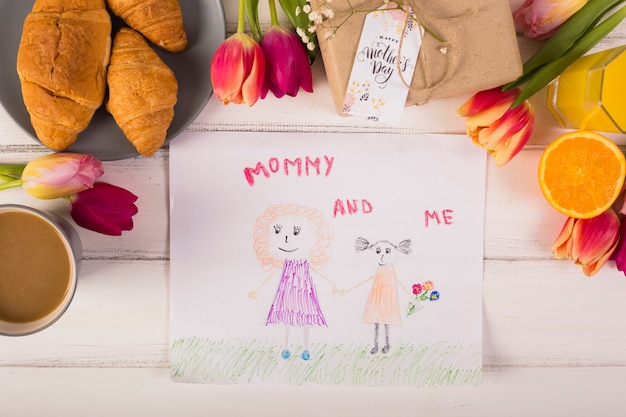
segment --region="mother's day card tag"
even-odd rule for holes
[[[423,29],[414,17],[412,9],[408,9],[411,16],[407,17],[406,12],[390,2],[366,16],[352,70],[343,106],[343,113],[395,125],[399,125],[418,57],[422,42]]]

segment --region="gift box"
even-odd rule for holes
[[[474,0],[470,1],[447,0],[408,0],[405,5],[410,6],[416,18],[425,29],[416,67],[410,85],[406,105],[424,104],[430,100],[475,92],[492,88],[505,84],[519,77],[522,72],[522,64],[512,14],[508,0]],[[384,4],[382,0],[311,0],[312,11],[323,17],[323,22],[317,24],[316,31],[323,61],[337,111],[341,115],[353,63],[359,43],[362,28],[368,11],[376,10]]]

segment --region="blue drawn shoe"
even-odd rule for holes
[[[301,358],[306,361],[308,361],[310,358],[310,352],[308,350],[304,350],[301,355]]]
[[[378,349],[378,345],[374,345],[374,346],[370,351],[371,354],[373,355],[377,353],[379,348]]]
[[[286,360],[287,359],[292,355],[288,349],[284,349],[281,353],[282,358]]]
[[[388,353],[388,352],[390,348],[390,346],[389,345],[385,345],[381,350],[382,354],[384,354]]]

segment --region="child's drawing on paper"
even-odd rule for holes
[[[482,284],[486,158],[482,152],[455,135],[337,134],[262,132],[190,132],[171,168],[178,185],[173,187],[172,262],[171,376],[177,381],[228,384],[275,384],[380,387],[420,387],[479,384],[482,372]],[[207,165],[206,155],[216,156]]]
[[[396,276],[394,265],[399,253],[407,255],[411,253],[411,240],[404,240],[396,245],[386,240],[371,243],[362,236],[356,239],[355,248],[357,252],[369,251],[372,259],[377,267],[376,273],[354,287],[355,288],[373,279],[372,287],[365,305],[363,316],[363,322],[374,325],[374,335],[373,346],[369,353],[376,354],[379,350],[379,337],[380,325],[383,325],[385,338],[381,353],[386,354],[390,348],[389,326],[398,326],[402,324],[398,288],[399,287],[408,294],[408,292]]]
[[[281,271],[280,277],[274,298],[266,318],[266,325],[285,325],[284,347],[280,355],[287,360],[291,355],[289,344],[290,329],[294,327],[303,327],[303,351],[299,354],[303,360],[310,360],[308,345],[309,330],[313,326],[328,326],[322,311],[312,273],[315,272],[332,285],[333,292],[337,291],[335,284],[329,281],[315,270],[328,262],[328,251],[332,237],[332,227],[316,209],[292,204],[280,204],[270,206],[257,218],[254,228],[254,249],[263,270],[270,271],[269,275],[256,290],[250,292],[249,297],[255,299],[259,290],[273,277],[276,272]]]

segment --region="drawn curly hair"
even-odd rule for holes
[[[319,267],[327,263],[329,259],[328,249],[333,237],[331,224],[327,222],[319,211],[310,207],[301,206],[289,203],[270,205],[256,220],[253,232],[253,247],[263,270],[269,270],[282,267],[283,260],[275,257],[269,251],[270,245],[269,234],[272,223],[277,219],[286,216],[296,216],[308,219],[312,227],[311,231],[316,237],[315,242],[309,254],[308,262],[311,267]]]

